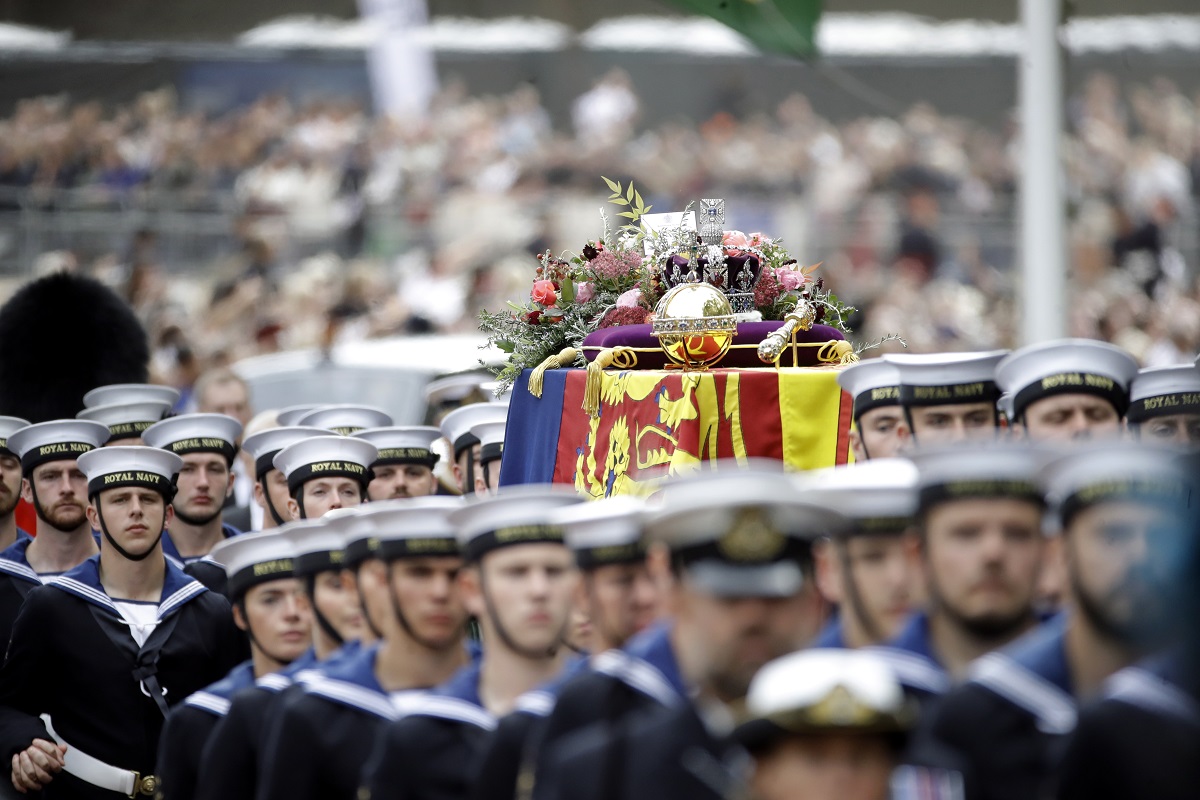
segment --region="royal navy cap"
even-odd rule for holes
[[[508,383],[502,390],[500,381],[488,381],[479,385],[480,390],[483,392],[490,402],[509,403],[515,385]]]
[[[77,418],[97,421],[107,426],[110,433],[107,443],[140,437],[145,430],[161,420],[171,410],[172,405],[164,401],[143,401],[139,402],[106,404],[86,408],[77,414]]]
[[[985,402],[993,405],[999,395],[994,375],[996,366],[1008,353],[1003,350],[983,352],[967,352],[920,354],[888,354],[883,357],[884,361],[895,366],[899,370],[900,398],[901,404],[907,406],[935,406]]]
[[[916,721],[915,709],[889,665],[878,655],[865,650],[816,648],[795,652],[765,664],[751,681],[747,694],[743,722],[733,732],[733,739],[754,752],[787,735],[839,734],[901,734],[911,729]]]
[[[1004,392],[996,399],[996,409],[1008,420],[1013,420],[1013,395],[1009,392]]]
[[[329,436],[331,431],[314,427],[290,426],[288,427],[269,428],[247,436],[242,443],[242,448],[255,464],[255,479],[260,480],[274,469],[273,458],[284,448],[299,441],[316,436]]]
[[[322,518],[330,528],[341,540],[345,566],[352,569],[356,567],[372,555],[370,545],[370,541],[374,534],[373,528],[369,522],[362,514],[358,506],[330,510]]]
[[[884,458],[796,474],[795,479],[799,498],[838,511],[850,521],[843,533],[848,536],[902,533],[910,527],[917,508],[917,491],[918,471],[910,460],[902,458]]]
[[[376,446],[378,455],[374,463],[378,465],[395,464],[421,464],[431,467],[435,465],[439,459],[439,454],[433,451],[434,444],[441,436],[440,429],[430,426],[392,426],[366,429],[355,433],[355,437],[365,440]]]
[[[341,569],[344,559],[344,553],[342,549],[342,538],[321,519],[306,519],[289,522],[274,530],[280,535],[288,539],[294,547],[294,571],[297,576],[307,576],[326,571]]]
[[[666,483],[656,497],[657,508],[649,514],[646,526],[649,542],[662,542],[670,549],[673,562],[684,570],[690,582],[713,595],[740,597],[784,597],[797,593],[805,583],[802,565],[811,562],[811,543],[820,536],[834,535],[847,524],[843,516],[829,509],[799,500],[789,476],[778,469],[742,468],[720,463],[714,469],[678,481]]]
[[[458,403],[475,392],[481,391],[484,384],[490,381],[490,375],[480,372],[471,372],[452,375],[430,382],[425,388],[425,397],[427,405],[435,407],[453,403]]]
[[[168,418],[148,427],[142,434],[142,440],[147,446],[163,448],[179,455],[209,452],[222,454],[231,465],[238,449],[237,442],[244,426],[236,419],[223,414],[195,413]]]
[[[1184,512],[1193,493],[1194,482],[1184,470],[1178,449],[1132,441],[1111,440],[1083,444],[1048,460],[1040,473],[1049,508],[1049,519],[1065,528],[1077,513],[1093,505],[1109,502],[1131,501],[1152,504],[1159,508],[1180,513]]]
[[[320,427],[342,435],[351,435],[365,429],[389,426],[394,424],[392,417],[381,409],[372,406],[349,404],[338,404],[319,407],[303,415],[296,421],[297,425]]]
[[[501,403],[477,403],[458,408],[446,415],[441,424],[441,432],[450,443],[456,459],[464,449],[478,443],[478,439],[470,434],[470,429],[477,424],[494,421],[507,421],[508,405]]]
[[[646,551],[643,532],[647,516],[646,500],[630,496],[618,496],[561,508],[554,516],[554,521],[565,529],[565,542],[574,554],[578,568],[586,570],[614,564],[638,563],[645,560]]]
[[[129,487],[141,487],[151,489],[163,495],[169,502],[175,495],[175,479],[183,463],[181,457],[168,451],[148,446],[127,446],[116,448],[96,448],[78,456],[77,467],[87,476],[89,497],[106,490]]]
[[[1045,498],[1038,476],[1040,468],[1048,457],[1048,451],[1023,442],[998,441],[954,446],[936,446],[916,449],[908,455],[918,470],[918,511],[923,512],[936,505],[957,500],[978,499],[1015,499],[1043,505]]]
[[[281,409],[276,413],[277,424],[282,427],[291,427],[299,424],[299,420],[316,409],[325,407],[320,404],[298,404]]]
[[[173,387],[154,384],[129,384],[115,384],[98,387],[91,390],[84,395],[83,401],[86,409],[104,405],[125,404],[148,402],[165,402],[172,408],[180,399],[180,392]]]
[[[1123,349],[1109,343],[1085,339],[1064,339],[1027,346],[1013,352],[996,366],[996,381],[1002,391],[1013,394],[1013,418],[1020,420],[1031,402],[1059,394],[1091,394],[1108,400],[1121,416],[1128,408],[1130,384],[1139,369],[1136,360]]]
[[[375,556],[383,560],[460,555],[457,528],[451,521],[450,515],[465,506],[463,498],[450,496],[429,496],[376,502],[363,507],[360,513],[367,520],[373,531],[368,547]]]
[[[237,598],[259,584],[295,576],[296,545],[288,536],[276,529],[226,538],[215,546],[210,554],[211,559],[224,566],[228,577],[227,591],[231,597]]]
[[[1200,371],[1194,365],[1181,365],[1141,369],[1133,379],[1130,388],[1130,403],[1126,416],[1127,422],[1137,424],[1152,418],[1180,414],[1200,414]]]
[[[469,428],[469,434],[480,442],[480,453],[479,460],[481,464],[502,458],[505,436],[506,420],[477,423]]]
[[[459,545],[467,562],[478,562],[484,555],[498,549],[516,545],[549,543],[564,544],[564,527],[555,521],[553,513],[556,509],[582,502],[584,498],[571,488],[561,485],[539,484],[524,484],[501,488],[496,494],[472,500],[451,514],[450,521],[457,528]]]
[[[276,454],[273,460],[274,467],[283,472],[288,482],[289,492],[294,493],[307,481],[320,477],[344,477],[357,480],[364,489],[371,480],[371,467],[377,456],[377,448],[369,442],[352,436],[325,435],[309,437],[287,446]]]
[[[29,476],[34,468],[42,464],[58,460],[74,460],[84,453],[103,445],[109,436],[108,428],[100,423],[88,420],[53,420],[23,427],[9,434],[7,441],[8,449],[20,458],[24,475]]]
[[[20,418],[8,416],[0,416],[0,454],[9,453],[13,455],[17,455],[17,453],[9,448],[8,441],[8,437],[16,431],[22,428],[29,427],[31,423],[27,420]]]
[[[900,405],[900,374],[896,366],[881,358],[859,361],[843,369],[838,374],[838,384],[851,396],[853,403],[853,416],[857,418],[875,408]]]

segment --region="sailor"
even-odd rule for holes
[[[367,489],[368,498],[372,501],[436,495],[439,484],[433,470],[440,458],[433,445],[441,436],[440,429],[430,426],[398,426],[367,429],[354,434],[376,446],[378,454],[372,466],[373,477]]]
[[[750,683],[743,720],[731,737],[752,755],[753,767],[750,787],[754,797],[764,800],[886,800],[891,797],[891,780],[916,719],[915,709],[886,663],[868,652],[839,649],[813,649],[787,655],[764,666]]]
[[[926,580],[927,609],[914,613],[896,637],[874,651],[885,657],[906,689],[924,699],[943,693],[955,682],[965,678],[970,662],[1034,629],[1041,621],[1036,609],[1038,583],[1047,549],[1042,533],[1043,493],[1038,483],[1039,454],[1027,446],[998,442],[989,446],[947,447],[915,451],[912,456],[919,472],[914,547]]]
[[[240,690],[254,685],[256,679],[283,669],[298,659],[310,648],[312,614],[301,582],[294,577],[294,546],[288,538],[272,531],[227,539],[215,546],[212,556],[225,565],[235,623],[245,634],[251,646],[251,659],[240,664],[221,680],[188,697],[167,716],[158,752],[158,769],[163,797],[169,800],[191,800],[195,795],[197,782],[202,770],[201,755],[208,738],[219,721],[228,711],[232,696]]]
[[[181,457],[158,448],[135,447],[97,448],[79,456],[78,467],[86,476],[87,518],[102,534],[100,553],[52,582],[30,592],[15,622],[6,660],[0,671],[0,748],[11,757],[12,783],[21,793],[43,789],[45,797],[93,798],[150,797],[157,793],[156,754],[163,722],[171,706],[225,675],[237,662],[239,636],[228,602],[188,577],[162,554],[161,540],[172,515],[170,501]]]
[[[277,411],[276,415],[277,423],[280,427],[292,427],[298,425],[300,419],[315,410],[325,406],[318,404],[298,404],[285,407]]]
[[[359,505],[364,501],[371,476],[370,466],[377,457],[377,448],[369,442],[352,436],[325,435],[309,437],[286,447],[276,454],[272,463],[286,478],[289,495],[287,502],[288,513],[291,519],[320,518],[331,510]]]
[[[313,619],[311,649],[282,671],[258,678],[253,686],[233,695],[228,711],[215,727],[201,756],[201,764],[221,766],[202,770],[197,783],[196,800],[253,800],[258,786],[270,723],[285,692],[299,691],[299,682],[313,675],[315,667],[358,653],[358,643],[367,632],[360,602],[352,583],[343,576],[343,538],[323,520],[303,520],[289,523],[279,529],[279,534],[291,541],[295,553],[293,564],[295,576],[303,583]]]
[[[234,477],[231,470],[242,429],[241,423],[234,418],[218,414],[186,414],[164,420],[145,430],[141,436],[148,446],[161,448],[181,456],[183,463],[179,476],[178,490],[173,503],[175,517],[172,528],[164,537],[162,545],[167,556],[185,564],[200,560],[220,542],[242,533],[223,522],[222,515],[225,500],[232,490]]]
[[[490,374],[479,371],[472,371],[447,376],[430,382],[425,388],[426,420],[428,424],[440,426],[441,422],[448,413],[471,404],[491,402],[496,399],[494,388],[489,392],[486,386],[492,382]]]
[[[819,541],[815,547],[818,586],[827,599],[838,606],[838,617],[829,622],[813,644],[823,648],[856,648],[885,643],[898,634],[923,594],[917,566],[911,558],[908,539],[917,505],[917,470],[908,459],[878,458],[871,461],[798,475],[797,485],[802,498],[841,512],[850,522],[837,536]]]
[[[86,408],[77,414],[77,418],[100,422],[108,427],[110,434],[104,445],[142,445],[142,433],[147,429],[164,418],[171,411],[171,404],[165,400],[145,400],[134,402],[118,402]]]
[[[481,495],[493,494],[498,489],[506,426],[506,421],[493,421],[474,424],[469,430],[469,435],[479,440],[478,467],[475,478],[475,493]]]
[[[393,418],[383,410],[373,406],[350,404],[337,404],[318,407],[299,417],[295,425],[322,428],[344,436],[353,435],[362,430],[370,428],[386,427],[394,425]]]
[[[554,519],[566,529],[566,539],[580,574],[575,601],[587,620],[586,651],[596,655],[623,646],[628,639],[654,622],[659,610],[658,593],[647,568],[643,528],[646,516],[646,503],[639,498],[622,496],[562,508]],[[501,719],[481,758],[479,776],[472,796],[477,800],[511,798],[519,793],[528,796],[532,784],[541,732],[560,687],[588,663],[581,658],[554,680],[520,697],[515,710]]]
[[[1147,442],[1170,443],[1194,447],[1200,444],[1200,370],[1192,365],[1144,368],[1133,378],[1130,388],[1130,405],[1126,415],[1126,424],[1134,437]]]
[[[571,555],[563,543],[564,528],[553,521],[555,510],[583,501],[578,494],[562,487],[524,485],[470,503],[451,514],[450,521],[456,527],[465,565],[459,576],[459,588],[468,611],[478,619],[483,655],[425,697],[408,697],[400,706],[404,716],[381,731],[364,774],[365,788],[375,800],[404,797],[465,798],[473,783],[482,750],[499,717],[512,711],[519,697],[556,676],[568,661],[569,652],[562,644],[568,622],[575,577]]]
[[[1000,394],[994,379],[995,367],[1008,351],[992,351],[979,353],[889,354],[882,358],[899,370],[900,400],[913,441],[922,446],[994,438],[999,424],[999,413],[995,405]]]
[[[287,446],[314,436],[328,436],[330,432],[320,428],[300,426],[272,427],[245,437],[242,446],[243,451],[253,460],[255,480],[254,501],[265,512],[262,521],[262,530],[270,530],[284,525],[289,519],[287,502],[290,496],[285,475],[273,464],[274,457]]]
[[[1121,434],[1121,422],[1129,405],[1129,386],[1138,370],[1137,361],[1125,350],[1108,343],[1082,339],[1066,339],[1028,346],[1013,352],[997,365],[995,376],[1001,390],[1012,395],[1013,433],[1037,441],[1066,441],[1097,437],[1113,437]]]
[[[507,417],[508,405],[499,403],[477,403],[459,408],[446,415],[441,422],[440,427],[443,436],[450,445],[453,458],[453,473],[459,492],[465,495],[473,494],[480,451],[479,440],[470,433],[471,427],[480,423],[494,421],[505,421]]]
[[[73,569],[100,550],[87,516],[87,479],[77,465],[77,457],[102,445],[108,436],[107,428],[97,422],[77,420],[60,420],[21,427],[7,436],[6,452],[17,454],[22,475],[21,496],[34,507],[37,516],[36,537],[19,538],[0,554],[0,641],[8,642],[14,621],[25,598],[35,588]]]
[[[376,731],[398,715],[397,705],[446,681],[469,661],[464,645],[467,617],[455,582],[463,560],[449,514],[462,506],[458,498],[429,497],[376,504],[351,512],[363,525],[347,542],[347,558],[357,562],[358,583],[367,616],[383,635],[380,642],[337,664],[324,667],[298,692],[285,699],[273,722],[265,754],[260,797],[352,799],[358,796],[359,779]]]
[[[1041,472],[1050,508],[1046,518],[1051,532],[1061,538],[1068,578],[1068,611],[1004,649],[987,654],[970,666],[970,680],[941,700],[933,719],[931,735],[963,755],[969,799],[994,800],[1051,796],[1054,789],[1059,755],[1076,722],[1078,699],[1096,696],[1109,675],[1132,664],[1163,644],[1169,613],[1166,564],[1182,551],[1188,501],[1194,492],[1172,451],[1118,441],[1082,447],[1047,463]]]
[[[181,395],[177,389],[165,385],[141,383],[123,383],[100,386],[90,390],[83,397],[84,407],[88,409],[112,405],[128,405],[144,403],[166,403],[169,411],[179,403]]]
[[[8,437],[20,429],[31,425],[28,421],[14,417],[0,416],[0,558],[3,558],[2,552],[20,540],[31,538],[29,533],[18,527],[15,511],[21,497],[23,479],[20,458],[18,454],[11,450],[7,442]]]
[[[881,357],[857,362],[838,372],[838,384],[851,396],[854,426],[850,433],[850,443],[855,461],[864,461],[873,458],[884,458],[896,456],[910,434],[900,401],[899,370]]]
[[[668,621],[632,638],[623,649],[600,654],[592,660],[591,671],[574,678],[560,693],[540,745],[533,796],[547,798],[721,797],[729,787],[724,736],[733,726],[735,710],[745,696],[752,677],[765,663],[802,647],[816,632],[825,609],[813,581],[812,544],[818,537],[828,536],[846,523],[838,514],[797,499],[793,484],[781,471],[720,469],[667,485],[661,491],[661,507],[648,519],[651,573],[665,589]],[[640,734],[651,727],[658,732],[652,739]]]

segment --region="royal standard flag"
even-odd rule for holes
[[[529,370],[524,372],[512,394],[500,480],[501,485],[528,483],[567,483],[593,498],[653,492],[666,477],[685,474],[718,459],[774,458],[797,470],[845,464],[849,458],[850,399],[837,384],[837,368],[726,369],[698,372],[667,370],[614,370],[600,373],[600,413],[594,417],[582,409],[588,372],[581,369],[547,370],[540,399],[527,392]]]

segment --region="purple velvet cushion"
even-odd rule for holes
[[[593,332],[586,337],[583,343],[585,357],[591,362],[601,350],[621,346],[638,348],[636,369],[660,369],[667,365],[666,357],[659,348],[658,340],[651,334],[651,324],[604,328]],[[750,368],[767,366],[757,358],[757,346],[768,335],[783,324],[777,321],[739,323],[733,345],[728,353],[719,363],[720,367]],[[835,328],[818,324],[808,331],[798,331],[796,337],[797,342],[819,344],[832,340],[841,340],[845,337]],[[798,366],[808,367],[818,365],[818,347],[800,347],[798,351]],[[792,358],[789,350],[780,359],[780,366],[792,366]]]

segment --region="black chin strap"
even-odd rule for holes
[[[858,620],[867,638],[874,642],[883,642],[883,637],[876,622],[867,612],[851,568],[849,554],[843,542],[835,545],[840,551],[839,555],[847,604]]]
[[[246,634],[252,645],[257,648],[269,658],[276,662],[285,666],[291,664],[294,659],[288,659],[282,658],[273,654],[263,646],[255,636],[245,604],[245,598],[244,596],[236,601],[236,606],[241,609],[241,613],[246,623]]]
[[[519,645],[504,627],[487,591],[482,565],[479,570],[481,592],[485,605],[486,611],[499,637],[506,647],[525,658],[534,659],[552,658],[556,656],[560,645],[562,645],[565,637],[560,635],[555,643],[545,650],[532,650]]]
[[[860,446],[864,455],[864,460],[870,460],[871,457],[866,444],[864,433],[864,429],[861,420],[861,416],[853,418],[854,423],[858,431],[859,435]],[[911,422],[910,424],[910,432],[911,430]]]
[[[337,647],[343,646],[345,641],[320,610],[317,604],[315,596],[317,575],[308,575],[305,579],[305,588],[310,600],[310,604],[315,618],[322,631],[334,641]]]
[[[267,509],[277,526],[282,526],[286,524],[274,505],[270,494],[266,477],[264,476],[259,482],[262,488]]]
[[[297,503],[301,519],[308,519],[303,500],[303,484],[292,494],[292,497],[295,501]]]
[[[365,594],[362,590],[359,578],[359,570],[355,569],[355,574],[356,588],[358,592],[360,607],[365,621],[368,628],[376,639],[381,640],[385,637],[373,620],[371,616]],[[359,568],[362,568],[360,563]]]
[[[387,583],[389,597],[391,601],[393,612],[402,628],[409,637],[419,644],[431,650],[439,650],[438,646],[416,633],[404,613],[393,586],[393,572],[394,562],[387,561]]]
[[[135,562],[143,561],[155,550],[162,538],[165,528],[160,523],[158,536],[145,552],[135,555],[126,550],[110,535],[103,516],[102,507],[99,497],[95,497],[95,504],[101,531],[107,541],[121,556],[130,561]]]

